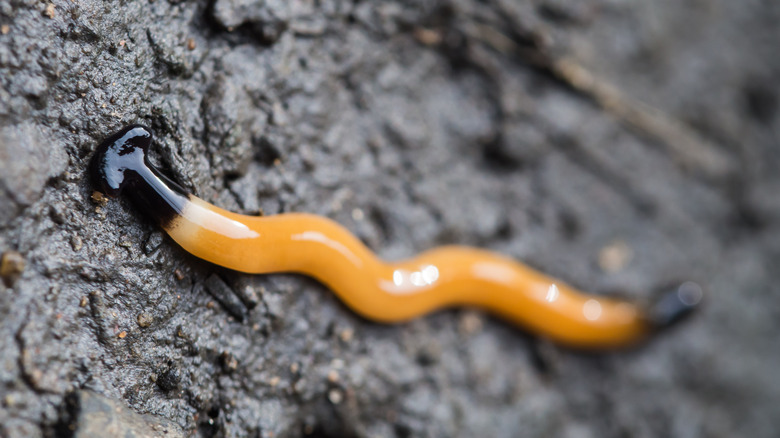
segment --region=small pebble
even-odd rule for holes
[[[289,123],[289,119],[285,110],[281,103],[277,101],[272,104],[272,116],[271,118],[273,123],[278,126],[285,126]],[[274,165],[278,167],[282,163],[278,158],[274,160]]]
[[[238,366],[238,362],[236,358],[232,354],[228,352],[223,352],[220,356],[220,361],[224,370],[227,371],[233,371],[237,370]]]
[[[93,191],[90,197],[93,203],[97,204],[98,205],[105,205],[108,201],[108,197],[107,199],[106,195],[99,191]]]
[[[77,252],[81,250],[83,246],[83,242],[80,236],[74,234],[71,238],[70,242],[71,244],[72,249]]]
[[[414,37],[421,43],[428,46],[433,46],[438,44],[442,42],[443,38],[442,34],[439,32],[434,30],[422,28],[417,28],[414,32]]]
[[[7,287],[12,287],[21,275],[25,267],[25,260],[19,252],[13,251],[6,251],[0,258],[0,276]]]
[[[342,330],[339,335],[340,339],[344,342],[350,342],[353,338],[354,334],[354,330],[350,328],[349,328]]]
[[[478,313],[471,311],[466,311],[461,317],[459,323],[459,331],[463,334],[468,335],[473,334],[479,332],[482,328],[483,322],[481,317]]]
[[[620,272],[626,267],[633,257],[633,251],[624,240],[617,240],[603,247],[599,252],[598,261],[599,266],[603,272],[612,274]]]
[[[46,7],[45,12],[44,10],[44,15],[49,18],[54,18],[55,14],[55,5],[51,3],[49,3]]]
[[[153,318],[150,314],[143,312],[145,313],[140,313],[137,317],[137,322],[140,327],[145,328],[150,326],[153,322]]]
[[[117,338],[123,339],[127,336],[127,332],[125,331],[121,331],[117,336],[119,337]]]
[[[87,306],[89,302],[88,298],[86,296],[82,296],[82,297],[80,300],[79,306],[83,308]]]
[[[7,25],[4,25],[0,26],[0,34],[6,35],[7,34],[10,32],[10,27]]]

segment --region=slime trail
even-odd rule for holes
[[[481,307],[537,334],[563,344],[583,348],[605,348],[629,345],[687,315],[698,304],[700,288],[681,287],[662,296],[646,310],[634,304],[585,294],[507,257],[474,248],[455,246],[441,247],[400,262],[383,262],[342,226],[326,218],[308,214],[283,214],[265,217],[246,216],[223,210],[187,193],[149,164],[145,154],[153,136],[147,128],[133,124],[105,140],[99,147],[91,163],[92,176],[101,190],[113,198],[124,192],[143,211],[152,216],[175,241],[193,255],[230,269],[250,273],[296,272],[311,276],[328,286],[354,311],[374,321],[391,322],[407,320],[444,307],[464,305]]]

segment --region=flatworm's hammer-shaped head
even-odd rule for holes
[[[152,132],[147,128],[140,125],[130,125],[109,137],[101,143],[92,159],[90,172],[94,183],[102,192],[111,197],[117,197],[128,183],[138,177],[143,168],[147,167],[145,160],[147,151],[152,139]]]
[[[170,225],[173,219],[180,215],[189,200],[185,190],[165,176],[152,166],[147,159],[147,152],[152,140],[152,132],[142,125],[130,125],[109,137],[100,144],[90,164],[90,173],[96,188],[112,198],[124,193],[146,214],[152,217],[164,228]]]

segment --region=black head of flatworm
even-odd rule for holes
[[[90,164],[90,175],[96,188],[110,197],[116,197],[123,193],[129,196],[140,209],[154,218],[164,227],[177,215],[181,213],[188,200],[186,192],[178,185],[163,175],[148,162],[147,153],[153,139],[151,130],[141,125],[129,125],[105,139],[98,147]]]
[[[111,197],[118,197],[124,188],[134,179],[140,178],[140,173],[146,165],[145,160],[146,154],[152,139],[152,134],[149,129],[141,125],[130,125],[115,133],[103,141],[97,149],[90,164],[90,173],[94,184],[100,191]]]

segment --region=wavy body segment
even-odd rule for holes
[[[635,341],[647,332],[648,328],[636,307],[630,304],[584,295],[564,284],[515,261],[491,252],[466,247],[452,246],[434,249],[407,260],[394,263],[383,262],[342,226],[328,219],[308,214],[287,214],[265,217],[253,217],[228,212],[191,196],[191,202],[166,230],[175,241],[190,253],[216,264],[247,273],[298,272],[315,278],[329,287],[352,309],[370,319],[385,322],[405,321],[443,307],[470,305],[485,308],[529,329],[563,343],[578,345],[620,345]]]

